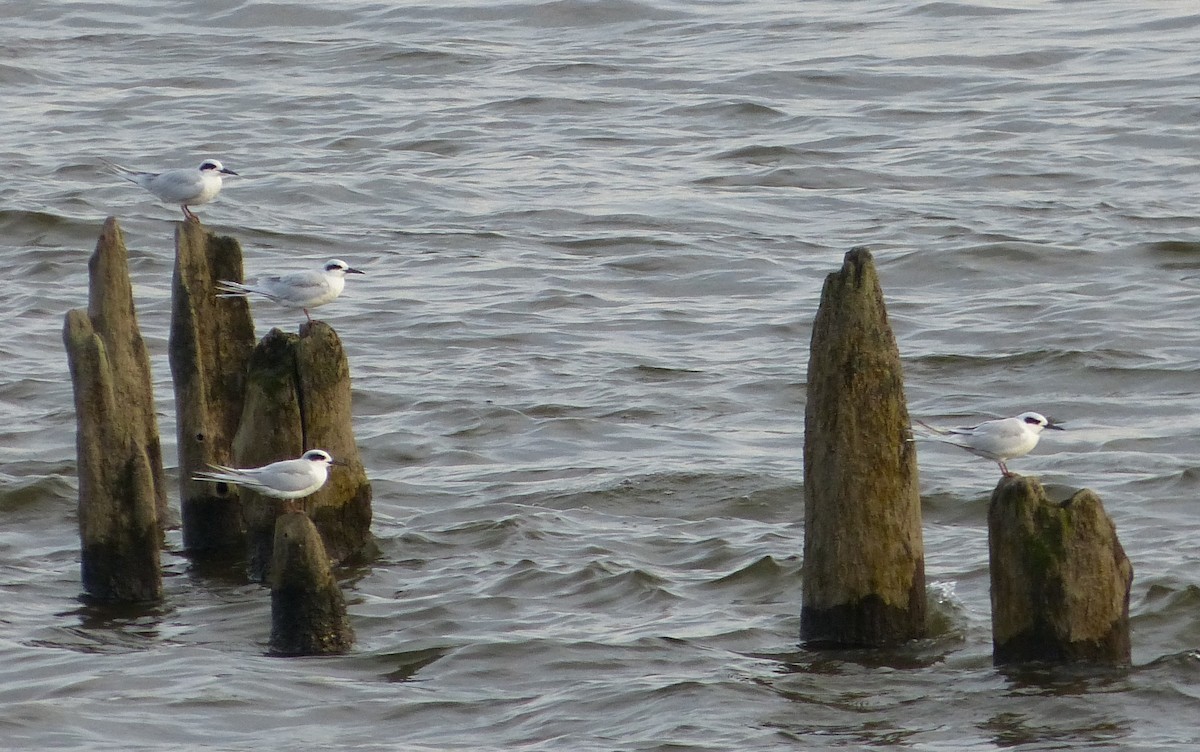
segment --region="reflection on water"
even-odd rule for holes
[[[1129,721],[1096,720],[1090,723],[1076,719],[1073,725],[1064,726],[1061,722],[1042,723],[1037,719],[1018,713],[1000,713],[980,725],[980,729],[993,735],[996,746],[1007,748],[1036,744],[1040,745],[1055,744],[1073,745],[1083,743],[1117,742],[1131,736],[1133,728]]]
[[[156,647],[166,638],[161,630],[162,622],[174,615],[174,608],[164,603],[121,604],[101,602],[82,593],[78,598],[80,605],[73,610],[55,614],[56,622],[40,633],[44,635],[31,640],[32,645],[90,653],[120,653],[131,650],[143,650]]]

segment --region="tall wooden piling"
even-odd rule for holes
[[[140,334],[132,295],[126,247],[115,218],[107,218],[89,264],[89,308],[67,312],[63,334],[74,390],[76,412],[82,583],[86,592],[99,599],[130,602],[157,600],[163,595],[159,553],[161,541],[160,518],[166,518],[166,494],[148,354]]]
[[[291,511],[278,518],[274,535],[271,575],[272,628],[269,645],[271,654],[287,656],[335,654],[347,652],[354,643],[354,634],[348,619],[343,596],[332,574],[330,561],[320,535],[311,520],[303,512]]]
[[[1017,476],[1002,478],[991,496],[988,517],[994,664],[999,665],[1031,661],[1078,662],[1120,665],[1130,664],[1129,600],[1133,570],[1099,498],[1091,490],[1080,490],[1062,504],[1051,503],[1038,480]]]
[[[353,436],[349,368],[343,347],[334,330],[322,321],[303,324],[299,335],[273,330],[256,346],[247,371],[244,408],[233,444],[235,465],[256,466],[281,459],[297,457],[308,449],[319,448],[328,451],[340,465],[335,465],[325,486],[309,497],[292,502],[313,518],[330,555],[339,562],[361,551],[369,539],[372,492]],[[270,566],[277,518],[285,509],[284,503],[243,488],[241,493],[250,551],[250,575],[256,579],[264,579]]]
[[[209,233],[193,218],[177,225],[169,356],[175,390],[184,548],[194,553],[240,548],[242,544],[242,521],[237,488],[191,480],[194,474],[211,464],[232,464],[231,445],[241,416],[246,365],[256,339],[247,301],[239,298],[217,299],[215,284],[221,280],[243,280],[242,249],[235,239]]]
[[[846,253],[842,270],[827,277],[813,328],[807,382],[804,458],[805,526],[801,639],[812,647],[886,646],[925,635],[925,579],[916,454],[910,431],[900,358],[870,253],[863,247]]]

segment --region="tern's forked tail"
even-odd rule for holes
[[[954,432],[947,430],[938,428],[930,425],[918,419],[914,419],[913,422],[925,429],[938,436],[947,436],[952,434]],[[931,436],[921,436],[914,433],[914,438],[935,438]]]
[[[227,280],[221,280],[216,283],[217,297],[227,298],[232,297],[243,297],[258,291],[252,287],[245,284]]]
[[[127,168],[117,164],[103,157],[98,158],[108,170],[108,171],[133,183],[138,184],[139,177],[148,174]]]

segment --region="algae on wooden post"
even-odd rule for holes
[[[923,549],[915,447],[911,441],[900,358],[870,253],[862,247],[847,252],[842,269],[827,277],[813,328],[807,383],[804,458],[805,529],[801,637],[810,646],[884,646],[925,635],[925,590]]]
[[[348,619],[343,596],[332,574],[330,561],[319,533],[310,519],[302,512],[292,511],[280,516],[276,524],[271,572],[272,627],[269,645],[271,654],[287,656],[335,654],[347,652],[354,643],[354,634]]]
[[[63,333],[73,383],[77,421],[77,443],[82,582],[87,593],[100,599],[131,602],[157,600],[162,594],[159,548],[161,543],[160,508],[165,509],[165,489],[148,356],[140,336],[128,273],[127,254],[116,219],[107,219],[89,265],[89,309],[68,311]]]
[[[307,498],[291,502],[311,515],[331,556],[339,562],[361,551],[369,540],[371,489],[353,436],[349,366],[337,334],[325,323],[316,321],[302,325],[300,336],[273,329],[256,347],[247,369],[245,405],[233,446],[234,460],[238,466],[256,466],[281,459],[294,458],[311,448],[328,451],[336,461],[325,486]],[[285,503],[243,489],[242,498],[249,542],[252,578],[266,578],[276,526],[275,519],[285,508]]]
[[[217,236],[204,230],[197,220],[188,220],[177,226],[169,357],[175,388],[184,547],[193,552],[225,550],[241,545],[242,523],[237,488],[192,480],[194,474],[211,463],[231,465],[230,449],[242,410],[244,373],[255,339],[248,303],[242,298],[217,299],[215,285],[218,280],[242,280],[242,250],[235,239]]]
[[[1050,501],[1038,480],[1017,476],[1002,478],[991,496],[988,516],[994,663],[998,665],[1031,661],[1078,662],[1129,665],[1131,658],[1128,606],[1133,570],[1098,496],[1084,488],[1060,505]]]

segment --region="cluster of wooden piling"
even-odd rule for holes
[[[369,542],[371,488],[357,450],[351,423],[349,363],[334,329],[319,321],[306,322],[296,335],[273,330],[257,345],[248,303],[242,298],[217,299],[216,282],[243,279],[242,252],[237,240],[208,233],[194,218],[177,226],[169,352],[177,413],[181,523],[185,550],[194,557],[246,557],[252,578],[271,583],[273,611],[270,648],[284,656],[345,652],[354,640],[331,566],[361,552]],[[88,595],[106,601],[152,601],[163,597],[159,554],[167,518],[166,492],[148,356],[140,335],[132,297],[125,243],[115,219],[107,219],[90,262],[89,309],[68,312],[63,333],[75,389],[83,586]],[[286,510],[281,502],[226,484],[192,479],[211,464],[247,467],[298,456],[309,448],[323,448],[343,463],[320,491],[297,503],[304,513]]]
[[[870,253],[860,248],[847,253],[842,269],[827,278],[813,329],[808,376],[804,458],[805,542],[801,638],[808,647],[851,648],[893,646],[926,635],[924,560],[914,444],[911,440],[900,360]],[[1016,476],[1002,478],[991,498],[988,517],[994,661],[997,665],[1032,661],[1073,662],[1125,665],[1130,662],[1128,603],[1133,571],[1098,497],[1084,489],[1063,503],[1052,503],[1036,480]]]
[[[258,343],[245,299],[217,299],[217,280],[242,280],[242,250],[235,239],[215,236],[190,219],[177,229],[169,353],[176,403],[184,548],[194,556],[247,555],[251,577],[271,583],[273,611],[270,650],[283,656],[334,653],[348,650],[354,638],[330,564],[360,553],[369,538],[371,492],[351,428],[349,366],[334,329],[319,321],[304,324],[297,335],[273,330]],[[811,339],[804,449],[805,540],[801,640],[810,647],[886,647],[926,636],[926,593],[916,453],[905,399],[901,362],[870,253],[855,248],[826,280]],[[159,555],[168,508],[149,361],[137,324],[123,239],[115,219],[106,221],[90,263],[89,308],[67,313],[64,334],[76,399],[83,586],[96,599],[151,602],[163,596]],[[996,664],[1043,660],[1128,664],[1130,657],[1128,605],[1132,570],[1099,499],[1088,490],[1054,504],[1035,480],[1004,477],[992,495],[988,514],[994,654]],[[298,455],[319,446],[347,464],[296,510],[246,489],[191,478],[210,464],[253,466]]]

